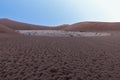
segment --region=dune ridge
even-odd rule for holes
[[[49,27],[51,26],[46,26],[40,25],[30,24],[22,22],[20,22],[4,18],[0,18],[0,27],[2,31],[4,27],[6,29],[4,29],[5,31],[3,32],[10,32],[14,30],[57,30],[72,31],[79,31],[83,32],[81,31],[85,32],[100,31],[120,31],[120,22],[93,22],[89,21],[76,23],[69,25],[71,24],[66,24],[55,26]],[[7,30],[9,29],[10,31]]]
[[[63,30],[77,31],[120,31],[120,22],[78,22],[80,23],[76,23],[68,26],[69,27],[64,27]]]
[[[1,19],[0,20],[0,24],[1,24],[8,27],[9,28],[10,28],[14,30],[35,30],[42,29],[40,30],[45,29],[47,28],[47,26],[43,26],[30,24],[16,21],[4,18],[3,18]]]

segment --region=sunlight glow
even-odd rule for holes
[[[120,21],[120,8],[119,10],[120,7],[119,2],[120,4],[120,0],[90,0],[93,1],[94,4],[96,4],[96,8],[100,8],[101,12],[104,12],[104,15],[102,15],[106,18],[102,20],[105,21],[116,21],[114,22],[119,21]]]

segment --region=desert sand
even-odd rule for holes
[[[45,37],[16,35],[9,37],[0,36],[0,79],[3,80],[119,80],[120,78],[120,53],[120,48],[119,50],[120,42],[119,44],[120,38],[117,37],[119,36],[103,37]]]
[[[19,28],[13,28],[8,26],[8,24],[4,24],[0,22],[0,32],[0,80],[120,80],[120,47],[119,49],[120,43],[120,33],[117,29],[112,31],[107,28],[107,32],[105,29],[104,31],[105,33],[108,32],[112,35],[108,36],[100,36],[102,37],[95,36],[89,37],[85,37],[67,36],[69,37],[61,36],[62,37],[56,36],[40,36],[28,35],[18,34],[14,31],[16,30],[20,30],[24,28],[17,29]],[[16,33],[10,34],[11,30]],[[91,31],[91,27],[90,29],[85,29],[86,31],[89,30]],[[19,24],[15,26],[19,27]],[[25,30],[29,27],[28,25],[28,27],[24,29]],[[94,29],[94,31],[99,31]],[[31,30],[31,27],[30,29],[27,30]]]

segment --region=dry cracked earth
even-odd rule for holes
[[[10,35],[2,36],[1,34],[0,39],[0,80],[120,80],[120,36],[98,37],[40,37],[34,36]]]

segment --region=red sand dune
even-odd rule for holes
[[[120,22],[79,22],[81,23],[76,23],[71,25],[67,27],[64,27],[64,30],[79,31],[119,31],[120,29]]]
[[[17,30],[33,30],[42,29],[46,29],[48,27],[45,26],[35,25],[21,22],[19,22],[12,20],[4,18],[2,19],[0,19],[0,24],[4,25],[12,29]]]
[[[68,30],[73,31],[120,31],[120,22],[84,22],[76,23],[71,25],[67,24],[56,26],[51,27],[38,25],[30,24],[16,21],[4,18],[2,19],[0,19],[0,24],[5,26],[14,30],[66,30],[70,31]]]
[[[62,24],[64,25],[60,25],[52,28],[54,30],[64,30],[65,28],[69,28],[70,25],[68,24]]]

